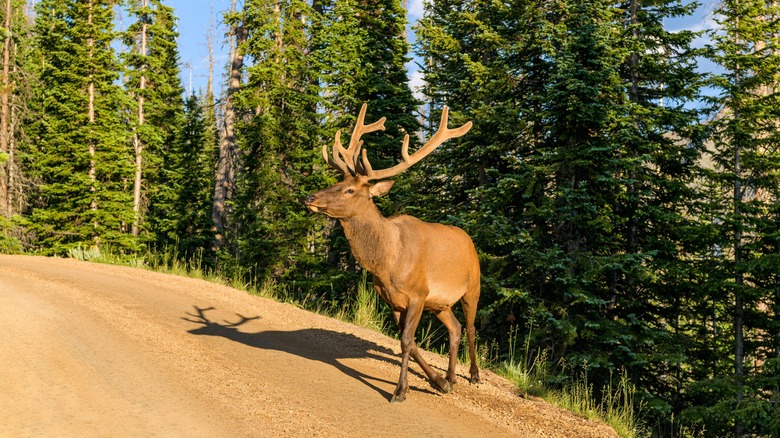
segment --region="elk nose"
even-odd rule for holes
[[[306,204],[310,204],[316,201],[317,198],[316,195],[312,194],[307,197],[306,196],[305,202]]]

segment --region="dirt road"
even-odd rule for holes
[[[519,398],[507,381],[482,370],[484,384],[468,385],[466,368],[459,370],[461,380],[452,393],[444,395],[432,390],[415,364],[410,366],[410,392],[404,404],[388,403],[399,373],[399,343],[381,334],[208,282],[140,270],[61,259],[0,255],[0,437],[168,437],[294,437],[323,436],[346,437],[554,437],[615,437],[613,430],[557,409],[539,400]],[[445,359],[427,354],[433,367],[446,368]]]

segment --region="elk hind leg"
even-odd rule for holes
[[[461,302],[465,318],[470,360],[470,383],[480,383],[479,370],[476,358],[476,335],[475,322],[477,310],[477,306],[480,293],[479,285],[470,290],[461,298]]]
[[[461,336],[462,326],[451,309],[449,308],[435,313],[436,317],[444,324],[448,331],[449,335],[449,363],[446,380],[449,382],[450,386],[455,385],[457,359]]]

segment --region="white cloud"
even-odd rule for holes
[[[407,14],[409,22],[413,23],[423,16],[424,8],[423,4],[425,0],[408,0],[407,9]]]
[[[683,31],[702,32],[693,42],[692,46],[695,48],[700,48],[705,46],[711,42],[711,35],[709,31],[717,30],[720,27],[715,20],[716,16],[715,11],[717,4],[714,2],[704,2],[690,16],[678,17],[666,20],[665,24],[667,29],[671,32],[679,32]]]
[[[417,99],[422,99],[423,95],[422,91],[426,85],[426,84],[423,72],[419,71],[416,65],[410,65],[411,63],[407,65],[407,73],[409,80],[409,86],[412,91],[414,95]]]

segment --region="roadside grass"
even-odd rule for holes
[[[552,405],[575,413],[585,418],[600,421],[610,426],[623,438],[638,438],[650,435],[639,421],[640,410],[633,402],[635,388],[624,373],[615,381],[600,389],[601,402],[597,402],[597,395],[584,372],[574,376],[558,389],[549,384],[557,374],[551,371],[547,351],[530,351],[530,332],[518,349],[519,328],[510,329],[508,352],[503,359],[499,358],[499,347],[495,342],[488,346],[477,337],[477,357],[478,365],[510,380],[526,396],[540,397]],[[69,251],[68,256],[78,260],[126,266],[210,281],[260,296],[369,328],[397,338],[396,325],[388,323],[392,318],[387,307],[369,285],[365,270],[352,300],[344,306],[330,306],[314,295],[292,290],[289,286],[270,280],[246,279],[238,275],[226,276],[218,271],[203,270],[202,254],[196,254],[187,262],[172,248],[166,248],[162,253],[130,256],[92,249],[76,248]],[[421,324],[417,338],[419,347],[443,355],[447,355],[445,338],[448,334],[437,323],[434,327],[433,319],[428,319],[426,324]],[[458,361],[463,364],[469,364],[467,337],[463,335]]]
[[[498,357],[498,345],[487,347],[478,344],[477,348],[479,365],[492,371],[510,380],[526,396],[538,397],[557,407],[577,414],[588,419],[600,421],[612,427],[621,438],[635,438],[651,436],[639,421],[641,409],[634,405],[635,388],[624,372],[616,382],[611,382],[600,390],[601,402],[597,401],[597,393],[587,379],[586,364],[582,366],[583,371],[578,374],[567,373],[563,365],[555,370],[550,369],[551,364],[547,351],[541,350],[531,351],[530,344],[532,326],[520,346],[519,327],[513,327],[508,334],[508,351],[503,360]],[[563,384],[554,386],[548,383],[557,379],[562,375],[571,375]],[[461,352],[460,363],[467,363],[467,357]]]

